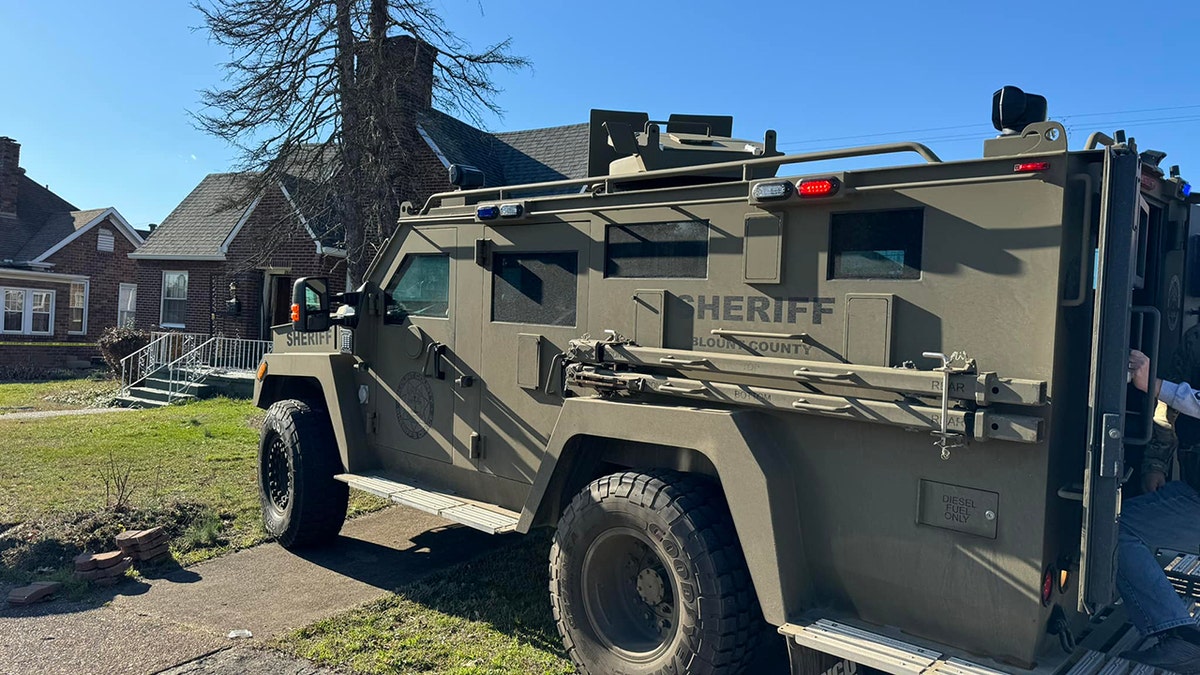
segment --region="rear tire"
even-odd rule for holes
[[[288,550],[327,544],[340,530],[347,513],[349,487],[333,478],[342,468],[328,414],[303,401],[291,399],[276,402],[268,409],[261,432],[258,456],[259,491],[265,530]]]
[[[616,672],[641,675],[676,673],[723,675],[738,673],[752,657],[763,630],[763,622],[740,545],[719,486],[707,478],[663,471],[648,474],[629,472],[598,478],[576,496],[560,518],[550,557],[550,593],[555,619],[565,646],[581,673],[596,675]]]

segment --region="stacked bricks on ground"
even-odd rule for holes
[[[122,576],[132,563],[132,559],[123,551],[118,550],[96,554],[85,553],[75,557],[75,576],[81,579],[104,584],[113,583]]]
[[[26,586],[14,589],[7,595],[7,602],[12,605],[27,605],[47,599],[56,592],[61,589],[62,584],[58,582],[36,582]]]
[[[132,530],[123,532],[116,537],[116,543],[123,553],[137,561],[148,562],[158,560],[169,554],[169,539],[165,530],[161,527],[155,527],[145,530]]]

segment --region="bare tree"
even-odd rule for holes
[[[379,238],[392,232],[402,200],[414,196],[403,178],[412,174],[407,146],[412,137],[396,125],[396,112],[413,102],[400,101],[396,79],[406,77],[405,60],[388,53],[389,37],[405,33],[419,39],[418,49],[434,50],[433,98],[441,109],[479,122],[483,114],[500,112],[494,98],[499,91],[491,77],[494,67],[513,69],[528,66],[526,59],[511,54],[509,39],[475,52],[450,29],[427,0],[202,0],[193,6],[201,12],[213,40],[230,50],[225,85],[203,92],[204,110],[195,115],[200,128],[234,145],[241,153],[237,168],[251,179],[250,196],[275,183],[301,184],[296,197],[309,219],[344,233],[351,279],[360,281]]]

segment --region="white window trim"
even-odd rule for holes
[[[136,310],[137,306],[136,301],[136,294],[137,284],[133,283],[119,283],[118,294],[118,303],[116,319],[117,323],[116,324],[117,327],[125,327],[121,320],[121,316],[124,311],[121,304],[121,291],[127,288],[132,288],[135,295],[134,302],[134,309],[130,311],[134,313],[136,327]]]
[[[0,334],[8,335],[54,336],[56,308],[56,291],[51,289],[5,286],[0,286]],[[25,298],[22,316],[22,328],[16,331],[4,330],[3,321],[5,293],[10,290],[25,292]],[[36,332],[32,330],[32,312],[33,294],[35,293],[50,293],[50,314],[48,326],[49,330],[45,332]]]
[[[188,270],[164,270],[162,273],[162,280],[160,292],[160,321],[159,326],[166,328],[186,328],[186,323],[165,323],[163,320],[166,296],[165,297],[166,281],[167,274],[183,274],[187,279],[190,291],[190,275]],[[184,301],[188,300],[186,293]],[[185,311],[185,322],[186,320],[186,309]]]
[[[83,308],[82,330],[78,331],[68,330],[68,335],[86,335],[88,332],[88,325],[89,313],[88,309],[90,302],[90,282],[86,280],[81,281],[71,282],[71,284],[81,284],[84,286],[83,301]],[[68,303],[69,311],[74,308],[70,308],[70,296]],[[68,316],[68,329],[70,325],[70,316]]]

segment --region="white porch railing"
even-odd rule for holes
[[[210,337],[206,334],[173,332],[151,332],[152,339],[147,345],[121,360],[121,377],[122,393],[127,394],[129,389],[152,374],[164,365],[195,348]]]
[[[190,393],[190,389],[210,375],[236,373],[253,373],[265,355],[272,351],[273,341],[218,337],[212,337],[169,363],[164,368],[169,378],[168,398],[172,400],[180,395]]]

